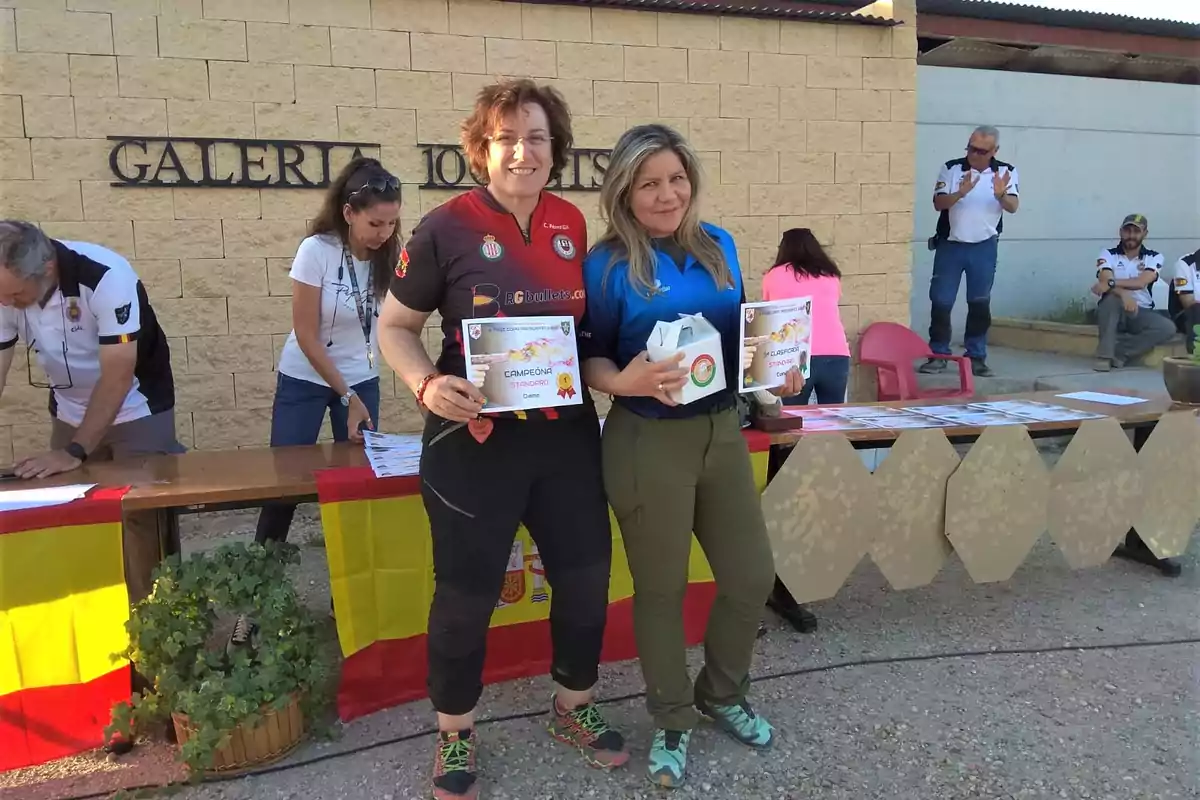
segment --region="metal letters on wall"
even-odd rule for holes
[[[339,166],[352,158],[364,155],[379,156],[379,143],[193,137],[112,136],[109,163],[116,187],[256,188],[261,189],[316,189],[328,187]],[[461,147],[450,144],[420,144],[426,167],[422,188],[461,189],[478,184],[469,169]],[[608,162],[610,150],[582,148],[570,151],[564,173],[548,188],[565,191],[599,191]],[[417,183],[415,176],[400,176],[404,183]]]
[[[325,188],[331,183],[331,162],[334,155],[345,156],[343,163],[372,149],[378,152],[380,145],[367,143],[286,140],[228,139],[191,137],[107,137],[114,143],[109,156],[110,169],[116,179],[111,185],[130,187],[170,187],[300,189]]]
[[[426,179],[421,188],[452,189],[465,188],[479,183],[470,172],[465,155],[460,146],[444,144],[420,144],[425,159]],[[579,148],[568,151],[568,161],[559,179],[547,187],[553,190],[576,191],[599,191],[608,163],[610,149]]]

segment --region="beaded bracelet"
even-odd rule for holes
[[[416,390],[416,401],[419,406],[425,407],[424,397],[429,384],[442,374],[436,371],[427,375],[420,381]]]

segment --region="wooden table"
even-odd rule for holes
[[[1086,402],[1059,397],[1057,392],[1048,391],[986,397],[978,402],[1014,400],[1035,401],[1103,415],[1118,420],[1125,429],[1149,433],[1162,415],[1178,406],[1166,395],[1152,397],[1141,403],[1123,406]],[[862,430],[836,431],[848,439],[857,449],[888,448],[906,429],[873,429]],[[1081,425],[1081,420],[1047,422],[1031,422],[1025,425],[1032,439],[1071,435]],[[980,436],[985,428],[977,426],[958,426],[940,428],[953,443],[969,443]],[[921,400],[868,404],[847,404],[855,406],[884,406],[896,409],[936,405],[964,405],[967,401],[928,400]],[[772,443],[785,446],[796,443],[800,436],[821,434],[800,430],[772,434]],[[1133,397],[1139,394],[1123,389],[1097,390],[1107,394]],[[820,408],[838,408],[831,405]]]
[[[31,487],[92,482],[104,487],[130,486],[123,502],[126,519],[127,566],[131,597],[138,600],[149,592],[151,571],[167,555],[179,552],[179,514],[216,510],[257,507],[271,501],[312,502],[317,496],[315,472],[327,468],[365,466],[369,463],[361,446],[343,443],[279,448],[253,448],[223,451],[194,451],[178,456],[153,456],[114,462],[88,464],[80,470],[27,484]],[[1037,392],[992,397],[987,400],[1033,400],[1100,414],[1117,419],[1123,427],[1134,431],[1134,447],[1140,449],[1159,418],[1174,406],[1167,396],[1153,397],[1142,403],[1124,406],[1081,402],[1058,397],[1055,392]],[[890,447],[904,431],[875,429],[840,431],[857,449]],[[1080,421],[1032,422],[1025,426],[1033,438],[1070,436],[1080,426]],[[942,428],[952,443],[970,443],[985,430],[980,427]],[[823,433],[798,431],[771,434],[776,453],[804,437]],[[868,404],[898,408],[936,404],[940,401],[923,400]],[[1129,391],[1113,389],[1110,394],[1131,395]],[[779,467],[774,462],[768,474]]]

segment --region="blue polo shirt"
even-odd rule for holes
[[[670,407],[651,397],[616,397],[615,402],[643,417],[680,419],[708,413],[715,409],[735,407],[737,378],[740,374],[740,307],[745,299],[743,281],[734,240],[727,232],[705,222],[702,227],[721,247],[733,279],[733,287],[717,287],[707,270],[688,253],[682,269],[670,255],[657,248],[656,291],[649,297],[639,293],[628,278],[628,261],[621,258],[609,268],[613,251],[610,246],[597,247],[584,260],[583,269],[587,300],[586,312],[580,326],[580,358],[603,357],[612,360],[621,369],[646,348],[646,343],[657,322],[678,320],[680,314],[702,314],[720,333],[728,388],[688,404]]]

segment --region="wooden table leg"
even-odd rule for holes
[[[135,604],[149,595],[153,584],[152,572],[163,559],[159,527],[160,521],[158,511],[141,511],[139,512],[126,512],[123,516],[123,540],[126,580],[131,604]]]
[[[1154,554],[1132,527],[1126,535],[1124,543],[1119,545],[1113,553],[1113,556],[1133,561],[1157,568],[1164,575],[1170,577],[1178,577],[1182,571],[1182,567],[1178,560],[1169,558],[1159,558]],[[1140,426],[1133,429],[1133,443],[1135,451],[1140,452],[1153,431],[1153,426]]]

